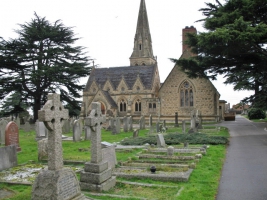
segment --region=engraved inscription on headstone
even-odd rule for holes
[[[69,172],[67,172],[62,176],[60,177],[58,181],[59,187],[59,196],[62,196],[64,200],[65,199],[69,199],[73,197],[78,193],[77,184],[77,180],[74,174]]]

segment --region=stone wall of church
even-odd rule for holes
[[[165,81],[161,88],[159,92],[161,107],[160,113],[162,118],[175,115],[175,112],[178,112],[178,115],[182,118],[190,118],[190,110],[196,109],[200,110],[203,117],[207,120],[215,120],[219,110],[219,95],[216,89],[210,81],[206,79],[189,79],[186,74],[179,69],[180,68],[175,66]],[[180,92],[182,84],[186,81],[192,86],[193,94],[193,105],[189,106],[181,106],[181,96]]]

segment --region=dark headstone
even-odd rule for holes
[[[175,123],[174,127],[179,127],[178,120],[178,112],[175,112]]]

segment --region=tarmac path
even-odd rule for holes
[[[226,159],[224,164],[220,181],[218,192],[216,199],[219,200],[267,200],[267,133],[264,129],[267,125],[267,123],[254,123],[239,115],[236,116],[236,121],[224,121],[218,125],[228,127],[230,132],[230,143],[227,149]]]

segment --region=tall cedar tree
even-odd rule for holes
[[[24,104],[27,104],[33,108],[34,120],[38,120],[38,111],[46,101],[47,95],[49,93],[59,92],[61,96],[61,100],[67,103],[75,108],[79,107],[79,103],[76,99],[80,98],[79,92],[85,87],[79,83],[79,78],[89,76],[91,68],[89,64],[90,59],[85,54],[84,47],[73,45],[79,38],[75,37],[72,27],[65,27],[60,20],[50,23],[45,17],[41,18],[35,13],[31,22],[19,25],[21,29],[14,31],[20,36],[16,39],[11,39],[7,41],[0,37],[0,98],[2,99],[15,92],[21,95],[20,101]]]
[[[197,34],[188,34],[188,38],[186,42],[191,48],[192,51],[197,55],[189,59],[170,59],[180,65],[190,78],[202,77],[214,79],[215,81],[217,74],[224,75],[226,79],[225,84],[233,84],[235,90],[254,90],[255,94],[244,99],[245,102],[250,102],[256,107],[267,108],[267,51],[266,47],[267,41],[267,0],[228,0],[223,4],[216,0],[216,4],[210,3],[206,3],[207,7],[200,10],[206,18],[197,21],[204,22],[204,28],[208,31]]]

